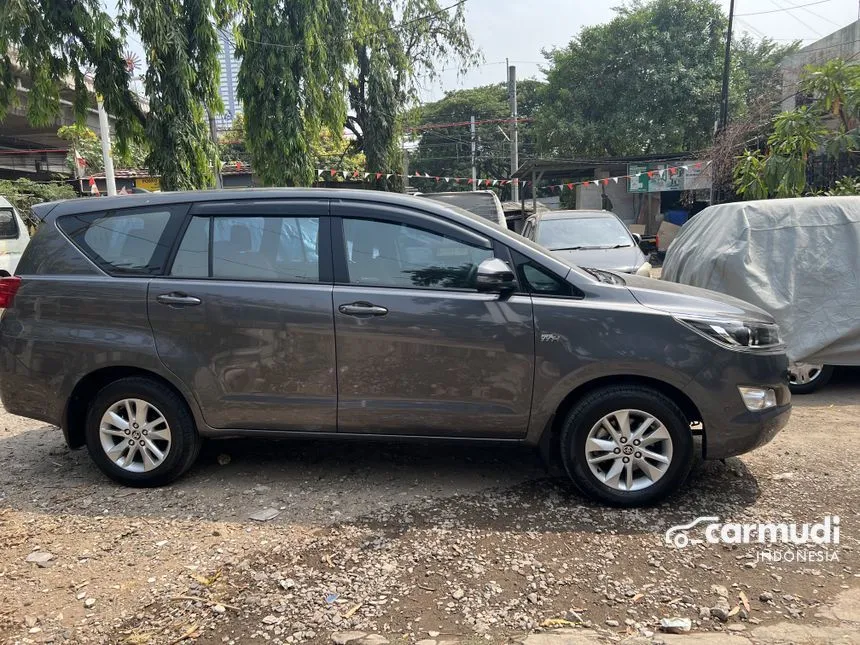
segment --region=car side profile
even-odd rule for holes
[[[746,452],[772,439],[790,415],[785,353],[771,316],[743,301],[696,288],[571,266],[520,236],[470,214],[427,200],[379,192],[312,189],[268,189],[155,194],[65,201],[35,207],[42,223],[20,260],[16,275],[0,279],[0,396],[7,411],[58,425],[71,448],[86,445],[94,461],[109,477],[132,486],[164,485],[191,468],[204,437],[370,437],[499,442],[539,447],[544,455],[559,458],[573,482],[587,495],[604,503],[627,506],[658,502],[683,484],[700,442],[704,458],[717,459]]]
[[[620,219],[610,211],[594,210],[558,210],[535,214],[526,220],[522,235],[545,247],[566,261],[584,267],[609,270],[646,276],[650,277],[651,265],[639,247],[640,239],[632,234]]]

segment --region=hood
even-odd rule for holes
[[[612,249],[557,250],[550,252],[566,262],[582,267],[616,271],[622,273],[634,273],[646,260],[640,249],[635,246]]]
[[[624,280],[628,289],[640,304],[646,307],[670,313],[700,317],[727,317],[740,320],[773,323],[773,317],[761,308],[737,298],[713,291],[677,283],[631,275],[625,275]]]

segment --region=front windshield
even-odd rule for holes
[[[626,247],[633,246],[633,241],[630,234],[621,222],[614,218],[607,217],[591,218],[548,219],[541,222],[538,228],[537,242],[551,250],[580,249],[596,249]]]

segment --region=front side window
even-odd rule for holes
[[[166,233],[172,214],[170,210],[162,208],[149,211],[118,211],[67,216],[58,219],[58,225],[95,263],[108,272],[124,275],[158,275],[161,271],[171,244]]]
[[[404,224],[362,219],[344,219],[343,230],[346,249],[349,284],[410,288],[457,289],[476,289],[477,266],[484,260],[493,257],[493,250],[471,245],[447,236]]]
[[[633,239],[624,225],[614,217],[579,217],[566,219],[544,219],[538,228],[537,242],[550,250],[603,249],[633,246]]]
[[[294,282],[317,282],[319,278],[319,219],[307,217],[274,217],[266,216],[248,217],[216,216],[212,218],[193,217],[178,248],[170,274],[179,277],[209,277],[225,279]]]
[[[18,236],[18,226],[14,211],[12,209],[4,208],[0,208],[0,239],[16,239]]]

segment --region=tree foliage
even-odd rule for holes
[[[465,123],[474,115],[477,121],[509,118],[510,114],[506,84],[500,83],[475,88],[450,92],[441,100],[420,106],[410,113],[409,122],[417,124]],[[426,129],[417,131],[417,146],[410,156],[410,165],[416,169],[437,176],[471,177],[471,139],[469,125]],[[495,177],[508,176],[510,168],[510,144],[508,139],[509,123],[484,123],[476,126],[476,168],[479,177]],[[521,117],[531,117],[539,109],[544,84],[534,80],[518,81],[518,112]],[[524,122],[519,125],[519,140],[521,155],[530,156],[537,148],[536,134],[532,123]],[[422,190],[450,190],[450,184],[421,185]]]
[[[0,180],[0,196],[4,197],[18,210],[31,232],[38,226],[38,219],[33,216],[31,209],[33,205],[44,202],[75,198],[77,196],[72,187],[63,183],[40,183],[24,178],[13,180]]]
[[[100,138],[91,128],[78,124],[67,126],[61,126],[57,133],[60,138],[70,142],[71,146],[66,157],[66,163],[74,174],[76,167],[75,152],[82,157],[86,165],[82,170],[82,174],[90,174],[94,172],[100,172],[104,170],[104,163]],[[112,144],[112,148],[115,152],[114,157],[115,167],[129,169],[140,169],[146,167],[147,149],[139,143],[133,141],[122,151]]]
[[[710,144],[717,115],[727,20],[719,4],[712,0],[641,0],[616,10],[618,15],[608,23],[585,28],[565,47],[544,53],[548,58],[546,104],[538,115],[538,128],[546,147],[543,152],[560,156],[595,155],[625,155],[699,150]],[[731,113],[737,117],[756,96],[779,91],[778,61],[796,46],[778,46],[768,40],[757,42],[746,36],[734,41],[730,85]]]
[[[99,0],[4,0],[0,5],[0,122],[17,100],[16,79],[18,71],[28,80],[27,117],[32,124],[39,127],[51,125],[62,115],[61,95],[71,95],[75,117],[82,122],[90,108],[94,107],[93,90],[103,97],[105,108],[116,117],[115,127],[120,150],[140,134],[144,116],[135,97],[129,88],[129,74],[122,52],[123,43],[117,32],[117,26],[102,8]],[[93,70],[89,80],[84,70]]]
[[[150,149],[146,165],[159,176],[162,190],[179,190],[207,187],[214,184],[213,164],[216,160],[216,150],[210,139],[206,110],[217,111],[222,109],[217,89],[219,47],[215,22],[218,17],[222,23],[228,10],[224,3],[217,4],[212,0],[123,0],[123,22],[136,28],[145,49],[147,69],[144,78],[144,89],[150,105],[145,127]]]
[[[405,105],[417,96],[417,78],[432,82],[437,76],[441,65],[452,61],[463,70],[479,58],[465,25],[464,7],[460,4],[454,12],[444,11],[437,0],[365,0],[366,25],[357,28],[353,39],[355,52],[355,74],[348,87],[350,111],[346,126],[354,136],[354,147],[364,153],[370,168],[376,170],[390,170],[399,167],[400,157],[398,138],[400,134],[399,122]]]
[[[837,58],[820,66],[809,67],[801,74],[799,95],[808,97],[810,103],[779,114],[774,118],[763,150],[746,150],[738,159],[733,171],[736,193],[747,199],[761,199],[769,197],[797,197],[806,194],[810,188],[809,166],[812,157],[818,155],[826,159],[837,160],[846,153],[856,153],[860,142],[860,65],[847,63]],[[855,182],[849,177],[844,177],[830,189],[844,194],[852,189]]]
[[[311,146],[320,138],[324,128],[339,135],[346,119],[347,71],[353,60],[354,52],[348,35],[356,22],[361,23],[361,16],[352,12],[345,0],[248,0],[243,5],[242,20],[238,30],[236,50],[242,61],[238,77],[238,94],[243,104],[248,135],[247,142],[256,172],[261,182],[268,185],[308,185],[315,177]]]

